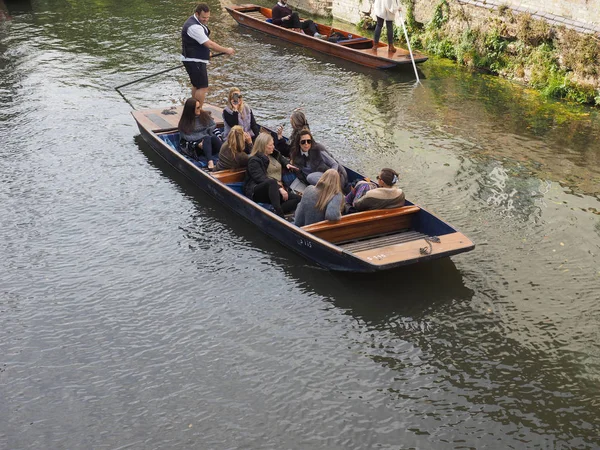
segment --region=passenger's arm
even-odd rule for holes
[[[227,48],[222,46],[211,40],[208,40],[203,44],[211,50],[216,53],[225,53],[229,55],[233,55],[235,52],[233,48],[229,47]]]
[[[259,184],[267,180],[267,176],[258,157],[254,157],[249,159],[247,169],[249,176],[253,179],[255,183]]]
[[[250,127],[256,138],[258,136],[260,132],[260,128],[258,124],[257,124],[253,113],[251,109],[251,122]]]
[[[283,16],[283,12],[281,7],[275,6],[272,10],[272,20],[273,24],[280,26],[282,26],[283,20],[282,21]]]
[[[224,121],[231,127],[232,127],[239,124],[239,119],[238,112],[236,111],[232,111],[232,113],[227,112],[229,111],[223,110],[223,112],[222,116]]]

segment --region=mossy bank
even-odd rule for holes
[[[429,10],[423,13],[423,3],[415,0],[402,0],[405,18],[412,46],[433,55],[449,58],[464,66],[494,74],[524,83],[539,90],[546,96],[596,106],[600,106],[600,42],[594,34],[581,33],[562,25],[555,25],[536,18],[528,13],[518,12],[504,5],[489,9],[455,1],[443,0],[429,3]],[[364,28],[372,27],[373,23],[366,15],[358,24]],[[396,36],[399,41],[405,40],[400,26],[396,26]]]

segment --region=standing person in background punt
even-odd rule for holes
[[[210,50],[217,52],[221,52],[230,55],[234,55],[234,49],[224,47],[209,39],[210,31],[207,25],[210,18],[210,10],[207,4],[202,3],[197,5],[193,15],[188,18],[184,24],[182,30],[182,61],[190,78],[192,86],[192,97],[196,99],[202,107],[204,103],[209,84],[208,82],[207,65],[210,58]]]
[[[377,44],[379,43],[380,37],[383,27],[383,23],[385,20],[387,34],[388,48],[388,52],[393,53],[397,51],[394,45],[394,34],[393,23],[399,9],[398,0],[375,0],[374,5],[374,12],[376,16],[377,22],[374,34],[374,41],[373,52],[377,53]]]

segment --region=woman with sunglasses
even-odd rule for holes
[[[296,210],[294,224],[298,226],[304,226],[324,220],[337,221],[341,220],[341,212],[343,208],[343,195],[341,191],[339,173],[334,169],[328,169],[319,180],[316,185],[307,187],[303,194],[302,199]]]
[[[180,137],[180,145],[184,154],[194,159],[206,162],[209,170],[213,170],[215,166],[222,143],[221,139],[217,136],[216,124],[212,118],[210,112],[203,110],[200,103],[195,98],[190,98],[186,100],[178,126]]]
[[[245,141],[250,150],[253,140],[259,135],[260,128],[257,124],[255,118],[251,109],[248,105],[244,103],[242,94],[239,88],[233,87],[229,91],[227,104],[223,111],[222,115],[224,123],[224,137],[227,138],[232,127],[237,125],[241,126],[244,132]]]
[[[329,169],[335,169],[339,175],[342,189],[345,189],[347,182],[347,174],[345,168],[334,159],[327,151],[324,146],[314,141],[312,134],[309,129],[304,128],[298,135],[298,142],[291,150],[290,156],[292,164],[300,169],[297,175],[300,180],[310,185],[316,185],[323,174]]]
[[[345,197],[346,211],[350,213],[352,212],[379,209],[387,209],[400,207],[405,205],[405,195],[401,189],[395,186],[398,180],[398,173],[392,169],[388,168],[382,168],[377,178],[376,184],[369,180],[362,180],[357,183],[349,194]]]
[[[284,168],[291,170],[297,170],[289,161],[275,150],[273,138],[269,133],[260,133],[256,139],[248,162],[244,185],[244,194],[256,202],[269,203],[275,208],[275,213],[281,217],[295,209],[301,198],[287,189],[282,182],[282,172]]]

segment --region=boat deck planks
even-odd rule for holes
[[[399,244],[393,244],[367,250],[353,252],[354,255],[371,263],[377,265],[384,265],[391,264],[402,261],[419,259],[428,256],[445,253],[449,251],[465,250],[473,248],[473,243],[463,234],[459,232],[456,232],[445,235],[438,236],[441,243],[432,243],[431,253],[427,255],[421,254],[421,248],[425,248],[429,249],[429,243],[423,239],[419,239]]]
[[[147,129],[153,132],[161,132],[167,130],[177,129],[183,106],[173,106],[159,109],[137,110],[132,112],[133,115],[136,121]],[[223,124],[221,109],[212,105],[205,104],[203,108],[211,113],[213,118],[219,127]]]

